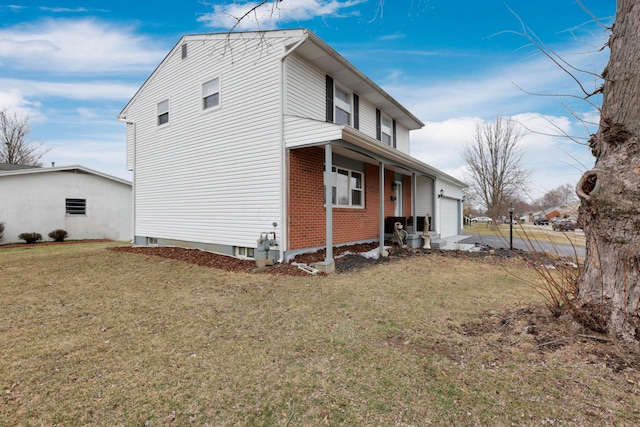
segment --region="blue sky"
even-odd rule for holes
[[[594,165],[588,148],[567,139],[550,137],[559,129],[571,135],[588,136],[587,129],[575,116],[597,123],[597,109],[585,102],[572,97],[536,96],[527,93],[580,95],[579,89],[571,77],[562,72],[522,35],[523,27],[578,69],[599,74],[608,61],[608,50],[598,52],[609,36],[591,15],[610,26],[615,16],[615,0],[581,0],[588,13],[574,0],[282,0],[275,11],[272,4],[258,12],[259,24],[252,20],[244,21],[244,30],[308,27],[420,118],[427,126],[412,134],[412,156],[462,179],[462,147],[471,140],[475,124],[494,120],[499,115],[515,119],[533,131],[523,141],[526,167],[533,170],[530,194],[535,198],[564,183],[575,184],[584,170]],[[115,117],[182,35],[226,31],[234,22],[228,17],[246,9],[249,1],[194,0],[139,2],[114,0],[106,1],[17,1],[0,4],[0,108],[31,117],[32,139],[51,149],[42,159],[47,167],[52,161],[58,166],[78,164],[122,178],[132,178],[125,166],[125,126]],[[589,72],[579,74],[588,91],[600,84]]]

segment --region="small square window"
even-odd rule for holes
[[[66,199],[65,203],[66,213],[68,215],[86,215],[86,199]]]
[[[157,238],[152,237],[148,237],[147,240],[147,244],[150,246],[156,246],[158,245],[158,241]]]
[[[237,247],[236,249],[236,253],[237,257],[242,258],[248,258],[253,259],[254,257],[254,248],[242,247]]]
[[[158,125],[161,125],[169,123],[169,100],[167,99],[157,104],[157,109]]]

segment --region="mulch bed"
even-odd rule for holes
[[[156,256],[178,260],[207,267],[237,272],[264,273],[277,275],[306,276],[310,274],[297,267],[294,263],[310,265],[314,263],[323,261],[325,257],[325,249],[296,256],[290,263],[284,263],[257,269],[256,261],[244,260],[195,249],[189,249],[174,247],[137,247],[123,246],[110,249],[116,251]],[[358,254],[378,248],[378,243],[369,243],[337,247],[334,248],[334,254],[336,273],[341,274],[351,273],[372,266],[410,257],[421,256],[434,253],[446,256],[472,258],[487,258],[487,252],[447,251],[427,249],[401,248],[393,246],[388,249],[389,256],[376,259],[366,258]],[[491,262],[498,263],[515,257],[516,253],[506,250],[495,250]]]

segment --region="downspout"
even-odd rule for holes
[[[279,256],[278,263],[284,262],[285,254],[287,248],[289,231],[288,212],[288,194],[289,190],[288,181],[288,162],[287,151],[285,145],[284,131],[285,125],[285,92],[286,88],[285,69],[285,59],[302,44],[308,40],[308,34],[305,30],[304,37],[293,45],[290,49],[282,54],[280,66],[280,108],[279,140],[280,158],[280,182],[281,206],[280,210],[281,214],[280,221],[281,233],[280,231]]]
[[[128,121],[125,118],[118,116],[118,120],[127,124],[133,126],[133,138],[132,145],[133,143],[132,176],[132,222],[131,229],[132,235],[131,244],[135,246],[135,242],[136,210],[136,170],[137,170],[136,166],[137,134],[136,123]]]

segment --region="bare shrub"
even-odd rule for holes
[[[69,236],[67,231],[62,229],[58,229],[51,231],[48,235],[48,237],[52,239],[56,242],[63,242]]]
[[[34,244],[38,241],[42,240],[42,238],[41,234],[34,232],[31,232],[27,233],[22,233],[18,236],[20,240],[24,240],[28,244]]]

